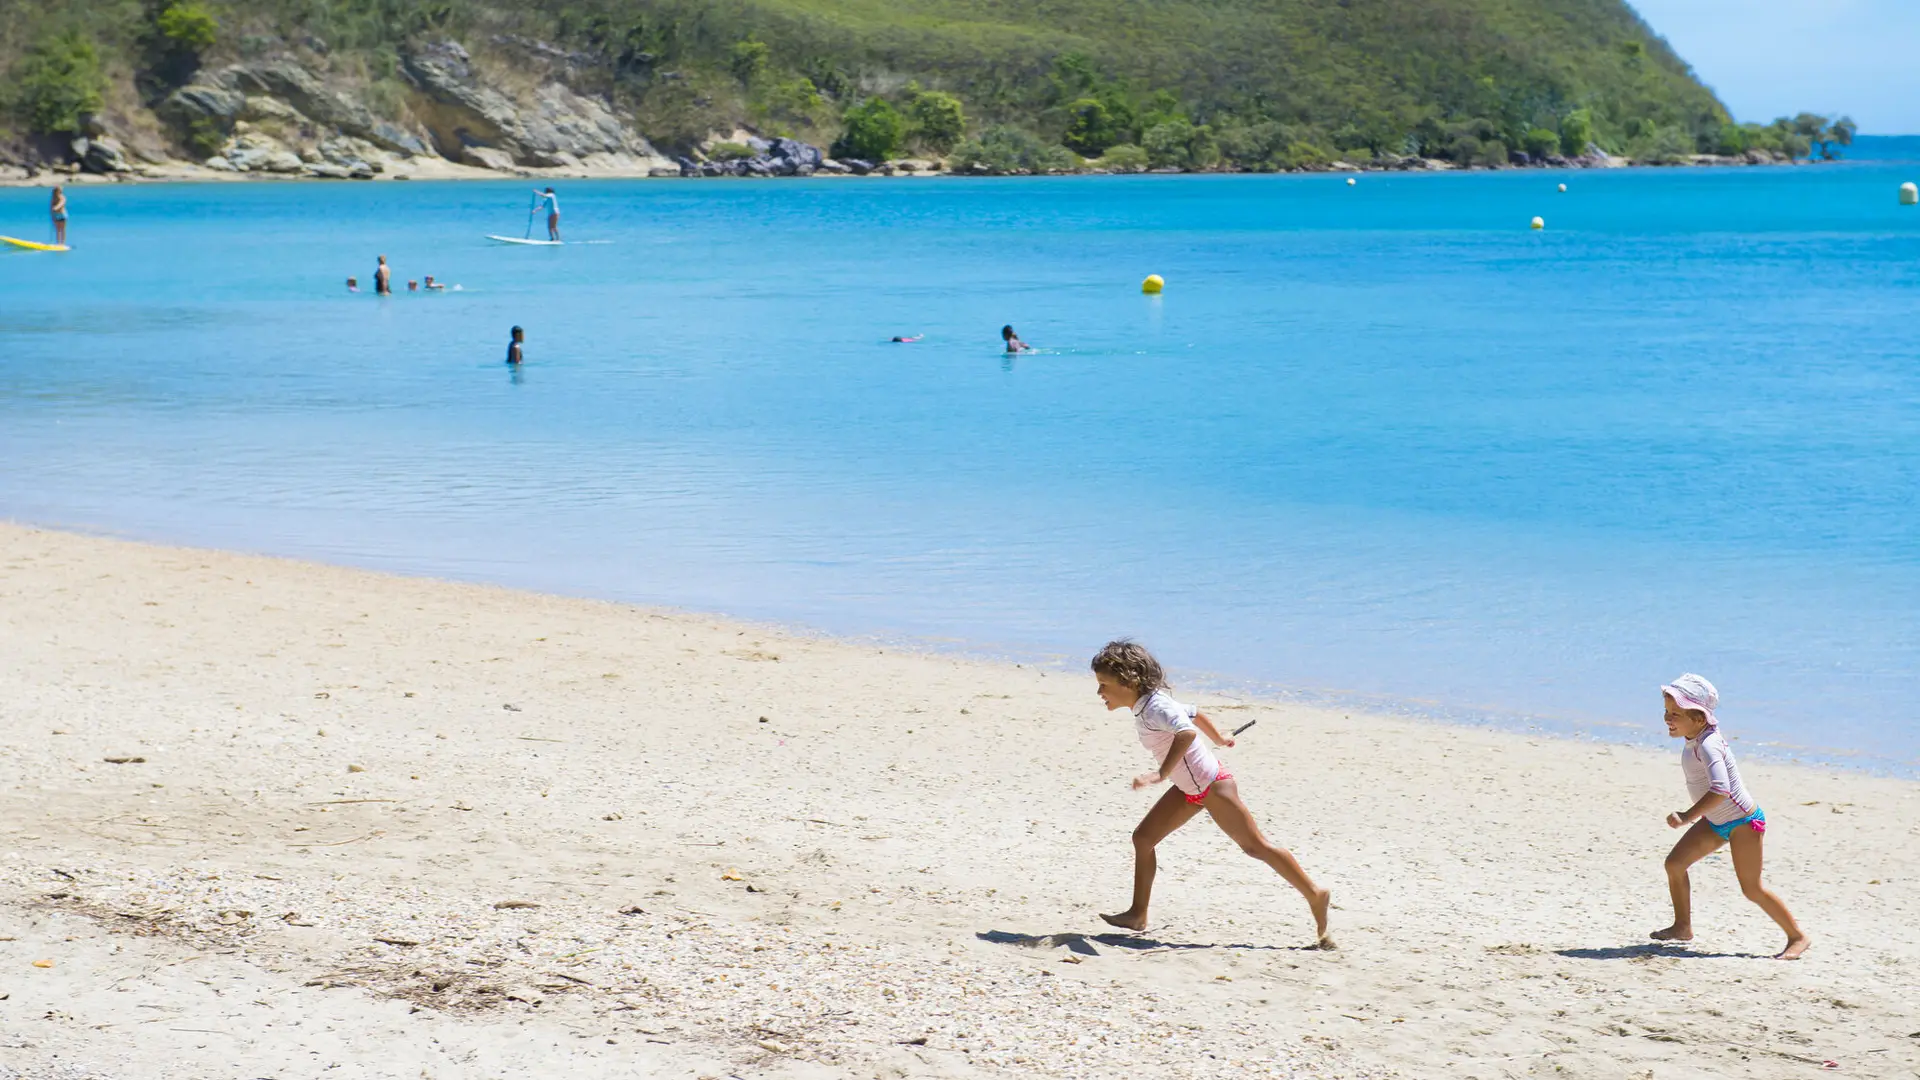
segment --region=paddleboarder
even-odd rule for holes
[[[557,195],[552,186],[547,186],[543,191],[535,190],[537,199],[536,207],[543,202],[548,208],[547,224],[550,241],[561,242],[560,225],[560,213],[558,207]]]
[[[67,202],[63,186],[55,185],[51,191],[50,213],[55,235],[55,244],[63,246],[67,244],[67,223],[68,219]]]

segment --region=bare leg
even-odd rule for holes
[[[1261,832],[1251,814],[1238,794],[1235,780],[1218,780],[1208,791],[1204,805],[1216,824],[1249,855],[1266,863],[1308,900],[1316,925],[1316,937],[1322,946],[1330,948],[1334,945],[1328,934],[1330,891],[1317,886],[1287,849],[1271,843]]]
[[[1782,952],[1776,955],[1777,959],[1798,960],[1811,945],[1811,939],[1800,927],[1783,901],[1763,885],[1761,879],[1763,860],[1763,834],[1745,826],[1733,830],[1731,841],[1731,855],[1735,870],[1744,895],[1763,909],[1787,935],[1788,941]]]
[[[1689,867],[1725,844],[1705,821],[1697,821],[1677,842],[1665,860],[1665,866],[1674,912],[1674,921],[1669,927],[1650,933],[1651,939],[1663,941],[1692,941]]]
[[[1101,918],[1109,924],[1137,932],[1145,929],[1152,886],[1157,872],[1156,845],[1199,813],[1200,807],[1187,802],[1178,787],[1170,786],[1136,827],[1132,837],[1136,858],[1132,904],[1126,911],[1115,914],[1102,914]]]

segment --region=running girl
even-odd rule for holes
[[[1668,735],[1685,739],[1680,760],[1693,805],[1667,815],[1667,824],[1675,829],[1691,826],[1666,857],[1665,865],[1674,912],[1673,924],[1650,935],[1655,941],[1692,941],[1689,866],[1729,843],[1734,868],[1744,895],[1763,909],[1787,935],[1787,943],[1776,959],[1798,960],[1812,944],[1781,899],[1762,885],[1763,839],[1766,828],[1765,815],[1744,788],[1729,745],[1716,725],[1717,690],[1705,677],[1689,673],[1662,687]]]
[[[1144,647],[1125,639],[1108,643],[1091,662],[1100,697],[1110,711],[1126,707],[1134,711],[1137,735],[1158,764],[1156,771],[1139,775],[1131,781],[1135,790],[1171,780],[1174,785],[1152,807],[1132,835],[1136,859],[1132,904],[1124,913],[1100,915],[1109,924],[1138,932],[1147,927],[1150,896],[1157,870],[1156,845],[1204,809],[1217,825],[1249,855],[1268,864],[1307,899],[1316,925],[1317,940],[1322,948],[1334,947],[1328,932],[1329,891],[1314,884],[1288,850],[1266,840],[1240,797],[1234,779],[1197,739],[1203,731],[1215,745],[1232,747],[1234,740],[1221,734],[1208,717],[1168,695],[1161,665]]]

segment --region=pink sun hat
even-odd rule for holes
[[[1718,724],[1715,714],[1719,699],[1717,689],[1705,677],[1692,673],[1685,673],[1661,688],[1666,695],[1670,696],[1683,708],[1700,710],[1705,714],[1709,728]]]

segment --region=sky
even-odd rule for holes
[[[1740,121],[1765,122],[1802,111],[1851,115],[1865,134],[1920,134],[1920,0],[1628,0],[1658,34],[1662,34]]]

